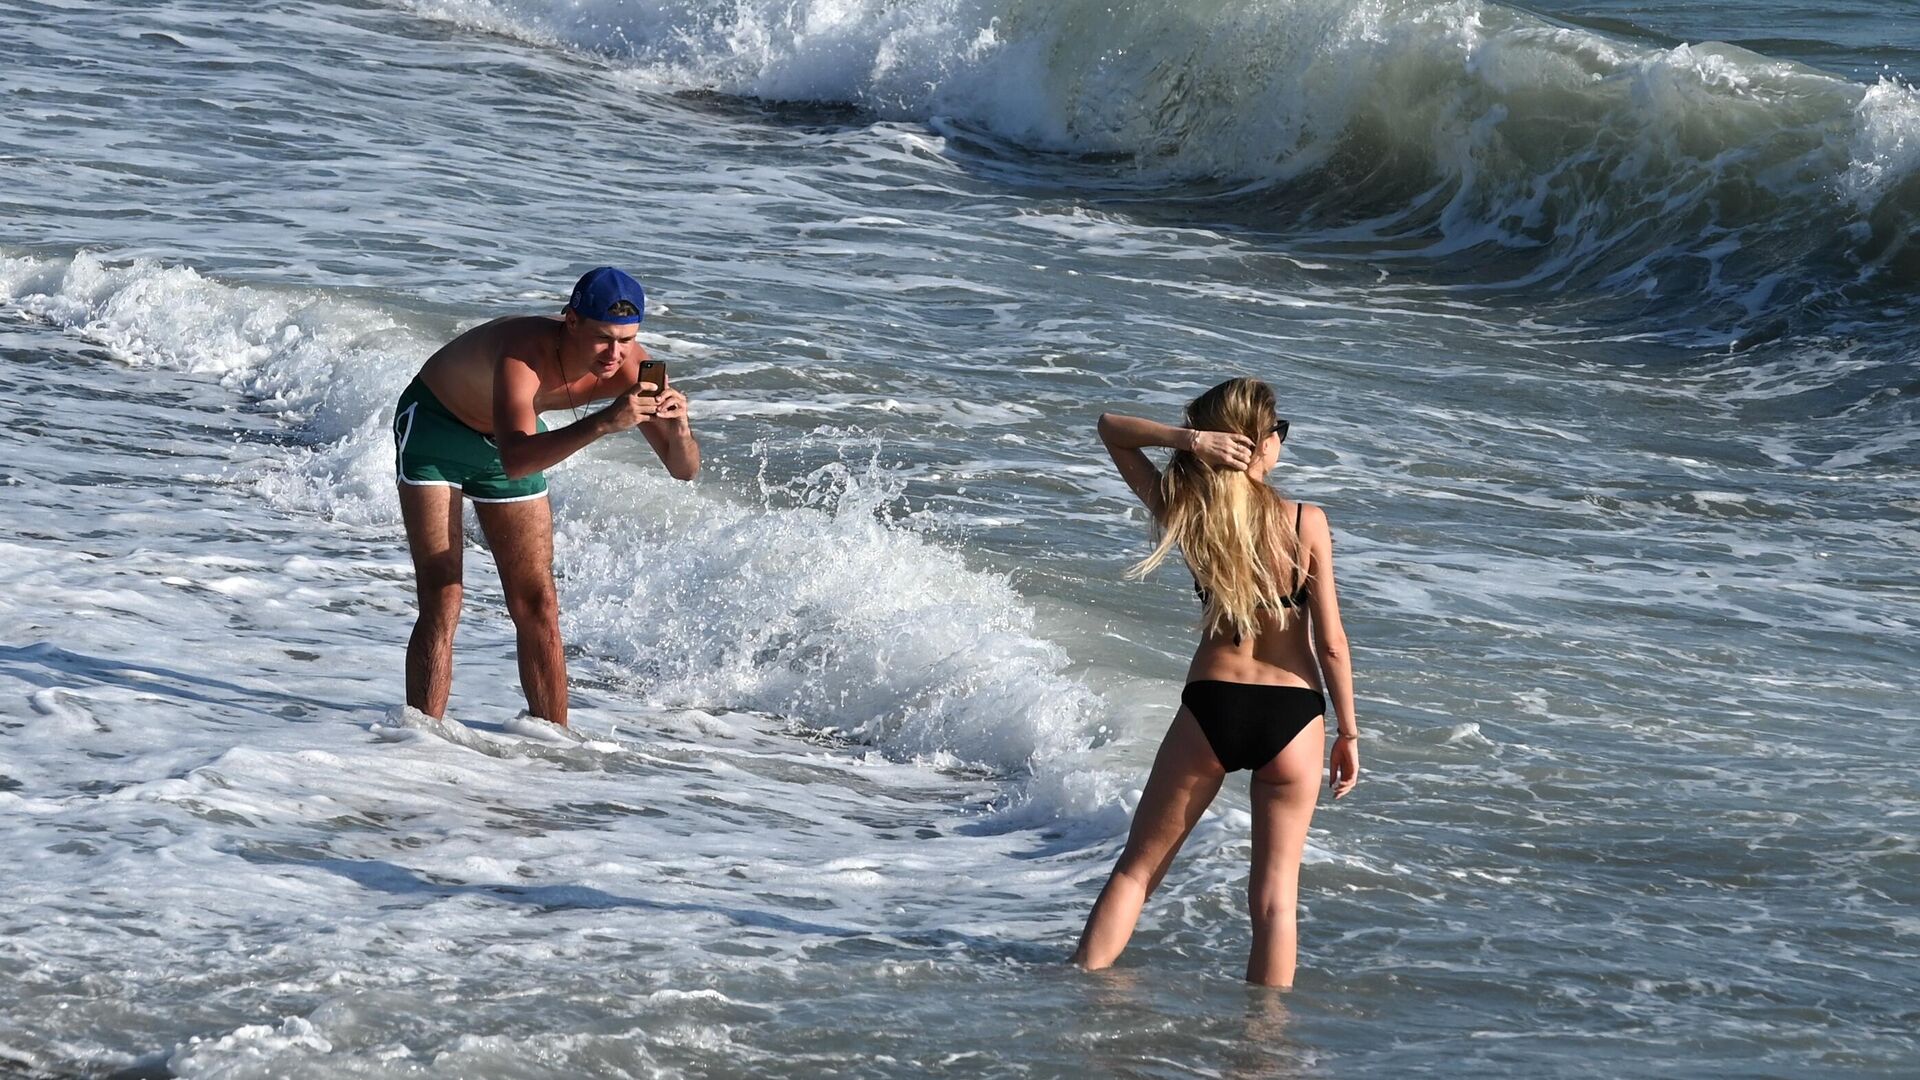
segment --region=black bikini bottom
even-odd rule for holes
[[[1200,680],[1187,683],[1181,700],[1195,718],[1222,766],[1230,772],[1242,769],[1257,770],[1273,760],[1301,730],[1325,712],[1325,699],[1319,691],[1303,687],[1235,683],[1213,680]]]

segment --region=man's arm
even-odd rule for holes
[[[670,385],[659,394],[656,412],[642,428],[643,434],[672,477],[684,481],[692,480],[697,474],[700,466],[700,451],[696,440],[691,432],[685,396]]]
[[[609,405],[571,424],[543,433],[537,431],[537,412],[533,403],[539,387],[539,377],[531,362],[511,355],[503,357],[495,367],[493,434],[507,476],[517,478],[551,467],[604,435],[634,427],[656,411],[654,400],[639,395],[636,388],[617,395]]]

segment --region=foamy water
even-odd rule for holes
[[[0,5],[17,38],[0,251],[0,580],[0,874],[0,1069],[31,1076],[389,1076],[1451,1073],[1899,1074],[1911,1060],[1920,854],[1913,841],[1916,459],[1911,323],[1915,55],[1796,11],[1741,27],[1619,22],[1605,3],[1555,22],[1495,5],[1299,2],[1258,5],[578,5],[442,3],[353,10],[296,4],[260,18],[134,9],[83,22],[52,8]],[[1274,379],[1295,429],[1278,481],[1333,517],[1370,770],[1353,798],[1323,808],[1307,859],[1301,986],[1284,998],[1240,986],[1249,821],[1237,783],[1202,823],[1117,974],[1087,979],[1060,965],[1114,855],[1190,649],[1191,600],[1177,574],[1123,583],[1146,528],[1090,436],[1103,407],[1161,415],[1231,373]],[[411,599],[384,411],[436,343],[483,317],[556,307],[576,270],[605,260],[635,268],[656,300],[642,335],[690,395],[708,469],[696,485],[671,483],[635,442],[607,439],[554,473],[557,558],[580,741],[525,724],[492,563],[472,545],[449,721],[396,709]]]

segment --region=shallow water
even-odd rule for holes
[[[731,5],[287,4],[248,15],[184,2],[88,8],[0,0],[15,51],[0,115],[0,479],[0,806],[9,893],[0,929],[0,1069],[31,1076],[1083,1075],[1465,1074],[1900,1075],[1914,1056],[1915,881],[1916,430],[1911,303],[1920,121],[1915,17],[1883,0],[1738,13],[1617,2],[1535,7],[1369,3]],[[1249,819],[1237,784],[1202,823],[1118,971],[1089,979],[1062,968],[1178,693],[1193,612],[1179,572],[1125,583],[1146,527],[1090,436],[1103,407],[1160,415],[1236,372],[1274,380],[1294,427],[1278,482],[1331,515],[1368,739],[1362,788],[1319,814],[1303,888],[1303,975],[1290,996],[1241,986]],[[383,411],[437,342],[483,317],[556,307],[579,269],[606,260],[633,267],[653,297],[643,338],[690,394],[708,468],[691,488],[667,481],[638,444],[607,439],[554,474],[558,561],[583,745],[527,736],[492,565],[471,546],[451,725],[392,716],[411,604]]]

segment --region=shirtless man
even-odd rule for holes
[[[636,280],[615,268],[601,266],[581,277],[562,316],[504,317],[467,331],[432,355],[400,398],[394,423],[400,503],[415,571],[420,611],[407,648],[406,703],[434,717],[443,716],[450,692],[452,645],[463,596],[461,495],[471,500],[498,569],[516,634],[519,671],[530,713],[564,727],[568,721],[565,665],[552,572],[552,521],[543,471],[603,436],[638,427],[671,476],[690,481],[698,471],[701,455],[688,423],[686,398],[674,388],[638,382],[638,364],[648,355],[635,338],[644,313],[644,290]],[[576,421],[550,432],[537,414],[557,410],[575,411]],[[609,399],[611,403],[581,417],[579,407]]]

